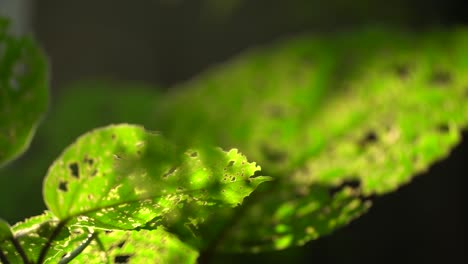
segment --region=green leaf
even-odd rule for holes
[[[52,233],[59,223],[59,221],[49,212],[45,212],[44,214],[27,219],[24,221],[17,224],[12,227],[14,239],[7,240],[0,242],[0,248],[10,262],[11,263],[23,263],[23,259],[18,248],[20,247],[27,259],[31,262],[35,262],[38,258],[42,248],[45,246]],[[46,257],[52,261],[49,263],[57,263],[61,256],[52,257],[60,251],[65,244],[71,247],[79,243],[82,238],[78,239],[80,234],[74,234],[73,236],[78,241],[73,241],[70,236],[70,233],[65,229],[63,229],[52,243],[51,249]],[[14,244],[16,241],[17,245]]]
[[[47,107],[48,99],[48,90],[47,66],[44,56],[34,42],[27,38],[16,38],[9,35],[7,31],[8,22],[0,17],[0,167],[6,163],[19,155],[28,147],[40,119]]]
[[[196,232],[197,226],[217,207],[235,207],[261,183],[269,179],[268,177],[251,177],[261,168],[252,163],[247,163],[246,158],[234,150],[226,152],[219,149],[207,148],[180,151],[158,134],[146,131],[142,127],[130,125],[116,125],[95,130],[82,136],[63,153],[50,168],[44,183],[44,198],[49,209],[60,219],[64,221],[77,219],[78,224],[97,228],[130,230],[135,229],[153,229],[161,225],[168,227],[180,235],[190,237]]]
[[[98,242],[94,241],[75,259],[70,263],[94,263],[98,264],[103,263],[186,263],[196,263],[198,253],[193,249],[183,243],[173,235],[161,229],[154,230],[128,231],[116,230],[98,234]]]
[[[11,238],[13,235],[9,224],[4,220],[0,218],[0,241],[2,241]]]
[[[15,186],[15,188],[2,188],[0,195],[0,206],[3,216],[12,222],[22,219],[29,216],[28,212],[37,212],[43,210],[42,190],[36,186],[41,186],[48,168],[59,154],[79,136],[92,129],[114,123],[131,123],[140,124],[149,128],[149,121],[152,117],[152,112],[160,96],[153,87],[137,83],[109,81],[81,81],[63,88],[52,103],[48,112],[38,129],[33,143],[24,157],[15,161],[14,166],[7,166],[0,170],[0,186]],[[17,210],[18,206],[24,210]]]
[[[436,161],[446,157],[451,149],[460,141],[460,133],[468,124],[468,30],[462,29],[451,31],[420,34],[409,34],[388,30],[371,29],[319,38],[301,38],[277,45],[270,49],[251,51],[227,64],[212,70],[181,86],[164,101],[157,122],[165,135],[187,145],[197,142],[206,142],[224,147],[237,147],[251,159],[256,161],[275,179],[273,188],[261,188],[261,193],[252,197],[243,212],[233,221],[233,214],[220,215],[218,220],[235,222],[225,233],[218,247],[230,251],[253,251],[278,249],[301,244],[329,233],[362,214],[370,206],[367,197],[387,193],[408,182]]]

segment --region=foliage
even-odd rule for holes
[[[28,146],[36,128],[38,122],[46,108],[48,99],[47,86],[47,71],[44,57],[30,39],[26,38],[14,38],[10,36],[7,31],[8,22],[0,17],[0,131],[0,167],[23,152]]]
[[[318,37],[304,37],[259,50],[252,50],[217,68],[211,70],[163,95],[145,95],[127,100],[115,100],[123,104],[115,110],[125,115],[95,117],[102,102],[94,89],[82,94],[83,101],[94,100],[68,128],[44,124],[44,136],[66,134],[65,140],[51,145],[49,156],[71,140],[70,133],[81,133],[97,126],[107,125],[86,133],[64,150],[50,167],[44,180],[43,195],[48,211],[12,226],[0,219],[0,262],[7,263],[141,263],[151,262],[174,263],[195,263],[200,254],[216,250],[239,252],[284,249],[326,235],[364,213],[370,206],[370,197],[391,192],[446,155],[460,140],[460,132],[468,126],[468,31],[463,29],[416,34],[387,30],[368,29],[360,31]],[[19,114],[9,116],[1,132],[7,131],[18,122],[29,122],[29,136],[45,106],[46,100],[40,106],[17,104],[19,113],[28,113],[33,108],[37,111],[34,120]],[[5,140],[0,151],[16,149],[7,159],[12,159],[28,141]],[[52,114],[58,123],[67,122],[73,115],[65,110]],[[109,125],[109,121],[142,123],[161,132],[152,132],[140,126],[127,124]],[[43,76],[44,64],[31,65],[31,75]],[[73,103],[81,105],[78,92],[62,109]],[[6,70],[2,80],[11,80],[13,72]],[[0,109],[8,109],[10,101],[0,101]],[[143,101],[142,107],[128,113],[130,107]],[[262,164],[264,177],[259,175],[260,166],[246,158]],[[12,49],[21,47],[21,43],[11,42]],[[3,85],[5,91],[12,87]],[[36,54],[31,58],[43,58]]]

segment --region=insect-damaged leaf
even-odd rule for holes
[[[196,232],[197,224],[202,223],[215,207],[235,207],[261,183],[269,179],[268,177],[252,177],[260,168],[253,163],[248,163],[245,157],[234,150],[226,152],[216,148],[206,148],[180,151],[158,134],[146,131],[142,127],[130,125],[116,125],[95,130],[83,135],[62,154],[50,168],[44,183],[44,195],[47,206],[59,219],[77,221],[81,224],[99,228],[128,230],[135,229],[153,229],[162,224],[168,228],[174,227],[186,236]]]
[[[162,105],[157,123],[166,135],[189,145],[200,140],[225,147],[237,147],[251,159],[257,161],[270,175],[275,176],[274,186],[253,197],[250,204],[236,222],[229,213],[225,218],[236,223],[228,231],[219,247],[229,251],[246,250],[251,251],[278,249],[304,243],[334,230],[363,213],[369,205],[365,197],[389,192],[410,181],[413,176],[425,170],[436,161],[445,157],[460,140],[460,133],[468,124],[468,33],[467,29],[419,34],[373,29],[316,38],[301,38],[259,51],[252,51],[177,88]]]
[[[0,17],[0,167],[20,154],[28,147],[37,125],[48,104],[48,95],[47,70],[45,58],[34,42],[30,39],[26,38],[18,38],[10,36],[7,30],[8,22],[4,19]]]
[[[49,212],[45,212],[44,214],[26,219],[25,221],[18,223],[12,227],[12,235],[15,239],[11,239],[0,241],[0,250],[2,251],[9,263],[23,263],[23,257],[26,257],[30,263],[36,263],[39,257],[41,250],[47,243],[48,239],[59,223],[59,221]],[[46,263],[57,263],[61,256],[56,255],[67,247],[73,247],[80,243],[83,238],[77,234],[71,235],[70,234],[67,229],[62,229],[56,237],[55,240],[51,242],[51,247],[46,257]]]
[[[75,259],[70,263],[94,263],[98,264],[103,263],[174,263],[196,263],[198,254],[195,250],[181,242],[177,237],[167,232],[160,228],[153,230],[143,230],[139,231],[133,230],[116,230],[109,232],[101,232],[97,237],[97,241],[92,241],[90,245]]]

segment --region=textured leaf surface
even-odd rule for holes
[[[47,69],[45,59],[43,55],[32,40],[25,38],[16,38],[9,35],[7,31],[8,22],[0,17],[0,167],[23,152],[27,148],[36,128],[37,124],[47,107],[48,98],[47,83]]]
[[[17,224],[12,227],[13,235],[24,250],[25,254],[30,262],[35,263],[43,246],[46,244],[49,237],[58,224],[58,219],[54,218],[50,212],[46,212],[39,216],[32,217],[24,221]],[[83,238],[76,234],[72,236],[68,236],[71,234],[64,228],[59,234],[53,243],[48,255],[46,257],[47,263],[58,263],[61,257],[62,256],[57,254],[64,250],[67,246],[72,247],[77,245]],[[9,261],[12,263],[23,263],[22,258],[10,239],[6,241],[0,242],[0,247]]]
[[[144,263],[196,263],[196,259],[199,254],[194,250],[180,241],[173,235],[161,229],[155,230],[127,231],[116,230],[109,232],[101,233],[98,238],[100,242],[94,241],[75,259],[70,263],[127,263],[131,264]]]
[[[142,127],[129,125],[117,125],[95,130],[81,137],[65,151],[50,168],[44,183],[44,194],[46,203],[50,210],[62,220],[67,220],[78,217],[78,223],[99,228],[128,230],[135,229],[153,229],[162,224],[183,236],[193,236],[198,224],[202,222],[214,207],[226,206],[235,207],[261,183],[269,179],[265,177],[250,177],[260,168],[253,163],[248,163],[245,158],[235,150],[225,152],[219,149],[208,149],[179,151],[158,134],[145,131]]]
[[[280,44],[269,50],[250,52],[179,87],[161,107],[158,123],[165,134],[189,145],[195,142],[207,142],[225,147],[237,147],[251,159],[256,160],[268,174],[276,176],[275,187],[264,189],[262,193],[253,197],[221,245],[226,251],[278,249],[306,242],[332,231],[363,213],[369,205],[365,197],[395,190],[399,186],[410,181],[413,176],[425,170],[437,160],[444,158],[460,139],[460,133],[468,124],[468,30],[461,29],[450,32],[436,32],[421,34],[407,34],[394,31],[371,30],[314,38],[303,38]]]

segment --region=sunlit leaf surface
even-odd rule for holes
[[[36,263],[38,259],[41,249],[44,247],[53,231],[57,226],[59,222],[58,219],[54,218],[50,212],[45,212],[44,214],[26,219],[25,221],[18,223],[12,227],[14,237],[23,250],[25,255],[31,263]],[[45,259],[47,263],[58,263],[61,257],[60,252],[64,251],[68,247],[72,248],[77,245],[86,237],[82,233],[71,235],[66,229],[62,229],[54,241],[52,241],[51,247]],[[0,248],[10,263],[24,263],[17,249],[11,240],[6,240],[1,242],[0,243]]]
[[[33,41],[27,38],[18,38],[10,36],[7,30],[8,22],[0,17],[0,167],[20,154],[28,147],[37,125],[42,115],[46,111],[48,99],[47,82],[47,69],[44,56]]]
[[[161,224],[182,236],[193,237],[198,226],[217,207],[235,207],[261,183],[269,179],[261,176],[252,177],[260,168],[253,163],[248,163],[245,157],[234,150],[227,152],[213,148],[193,149],[180,151],[156,133],[146,131],[142,127],[130,125],[116,125],[95,130],[81,137],[65,151],[50,168],[44,183],[44,191],[45,201],[50,210],[61,220],[77,221],[79,225],[101,228],[122,230],[141,229],[154,229]]]
[[[176,88],[161,107],[157,121],[165,135],[188,145],[198,142],[207,142],[225,147],[235,147],[260,164],[265,172],[275,177],[274,186],[255,194],[240,214],[221,216],[234,223],[224,234],[220,248],[230,251],[244,250],[251,251],[278,249],[303,243],[329,233],[363,213],[370,204],[367,197],[392,191],[429,167],[434,162],[447,156],[451,148],[459,142],[461,130],[467,127],[468,117],[468,31],[463,29],[453,31],[411,34],[373,29],[320,37],[302,38],[278,44],[274,48],[251,51]]]
[[[94,241],[75,259],[70,263],[127,263],[132,264],[143,263],[182,263],[186,264],[195,263],[198,255],[196,251],[183,243],[173,235],[160,229],[154,230],[128,231],[117,230],[108,232],[103,232],[98,236],[99,242]]]

